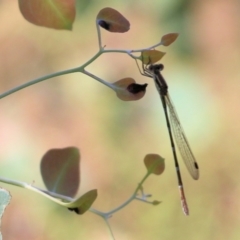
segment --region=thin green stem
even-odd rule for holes
[[[143,184],[149,176],[149,175],[152,173],[148,172],[146,174],[138,185],[139,186],[135,189],[134,194],[135,196],[137,193],[141,188]]]
[[[53,201],[62,205],[64,205],[59,202],[59,198],[61,201],[72,202],[74,201],[74,199],[66,196],[44,190],[23,182],[12,180],[5,178],[0,177],[0,182],[1,182],[13,185],[31,190],[44,196],[52,200]],[[136,197],[138,191],[142,189],[142,186],[144,182],[151,173],[149,170],[138,185],[132,196],[126,201],[122,204],[116,208],[108,212],[104,213],[92,208],[89,209],[89,211],[96,214],[103,218],[105,222],[107,225],[111,239],[115,240],[114,235],[108,220],[111,215],[116,212],[123,208],[135,199],[140,200],[147,202],[144,199]],[[144,195],[143,192],[142,195]]]
[[[51,199],[56,202],[57,202],[56,199],[59,199],[67,201],[72,201],[73,199],[68,197],[68,196],[61,195],[56,193],[44,190],[36,187],[30,184],[24,182],[12,180],[13,179],[8,179],[6,178],[0,177],[0,182],[1,182],[12,185],[27,189],[31,190],[40,194]]]
[[[113,90],[115,90],[116,87],[112,84],[108,82],[107,82],[100,78],[87,71],[84,69],[82,73],[83,73],[100,82],[106,86],[112,89]]]
[[[10,90],[5,92],[5,93],[0,94],[0,99],[5,97],[20,90],[35,84],[51,78],[67,74],[76,72],[80,72],[79,71],[80,68],[75,68],[67,70],[66,70],[50,74],[36,79],[30,81],[14,88]]]
[[[65,75],[67,74],[79,72],[83,72],[84,68],[85,67],[91,63],[103,53],[103,51],[100,51],[88,61],[86,63],[79,67],[66,70],[61,71],[44,76],[30,81],[14,88],[1,94],[0,95],[0,99],[5,97],[11,94],[28,87],[43,81],[46,80],[59,76]]]
[[[135,199],[138,191],[140,190],[143,184],[148,177],[151,173],[147,172],[146,174],[138,185],[131,197],[122,204],[116,208],[112,210],[107,212],[106,214],[109,215],[111,215],[116,212],[123,208]]]
[[[129,199],[122,204],[116,208],[112,210],[107,212],[106,214],[111,215],[116,212],[122,209],[123,208],[135,199],[136,194],[133,194]]]
[[[26,188],[26,184],[27,185],[29,184],[22,182],[9,179],[1,177],[0,178],[0,182],[1,182],[12,185],[24,188]]]
[[[145,50],[149,50],[157,47],[163,44],[160,42],[156,44],[155,44],[152,46],[145,48],[132,50],[116,49],[108,49],[103,51],[103,53],[112,52],[126,53],[128,54],[135,59],[136,57],[130,53],[132,53],[141,52]]]
[[[129,50],[130,54],[132,52],[141,52],[145,50],[149,50],[157,47],[163,44],[162,43],[161,41],[159,42],[158,43],[151,46],[150,47],[141,49]]]
[[[115,239],[114,236],[113,232],[110,225],[108,221],[108,218],[103,218],[105,222],[108,227],[109,232],[112,239],[113,240]]]
[[[24,182],[17,181],[1,177],[0,178],[0,182],[20,187],[31,190],[49,198],[56,202],[56,198],[59,199],[70,202],[74,201],[74,199],[67,196],[61,195],[53,192],[47,191],[31,185]],[[114,213],[118,211],[127,205],[136,198],[136,196],[137,192],[141,189],[142,185],[147,178],[150,174],[148,171],[147,174],[146,174],[138,185],[132,196],[126,201],[122,204],[116,208],[106,213],[101,212],[97,210],[91,208],[90,211],[104,218],[108,217]]]
[[[135,60],[139,58],[130,53],[135,52],[141,52],[144,50],[151,49],[160,45],[161,45],[161,42],[154,45],[150,47],[142,49],[131,50],[115,49],[104,49],[101,45],[101,37],[99,25],[98,25],[96,21],[97,30],[98,30],[99,51],[88,61],[86,63],[79,67],[61,71],[54,73],[35,79],[16,87],[1,94],[0,95],[0,99],[1,99],[11,94],[28,87],[48,79],[59,76],[77,72],[82,72],[88,75],[107,86],[112,89],[114,90],[115,89],[113,85],[101,79],[83,69],[87,66],[100,56],[101,54],[114,52],[117,53],[123,53],[127,54]]]
[[[102,48],[101,35],[100,26],[99,28],[98,20],[96,20],[96,25],[98,38],[99,50],[103,49]]]
[[[103,54],[105,50],[103,48],[101,49],[89,60],[81,66],[79,68],[82,70],[87,66],[89,65],[102,54]]]

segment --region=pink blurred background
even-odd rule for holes
[[[168,52],[161,62],[166,66],[163,74],[168,83],[171,95],[187,136],[200,167],[200,180],[193,181],[180,159],[181,169],[190,211],[189,218],[183,215],[180,205],[175,172],[165,121],[159,97],[151,80],[140,75],[134,61],[126,55],[117,53],[105,54],[87,67],[88,71],[110,82],[126,77],[132,77],[140,83],[149,83],[145,97],[137,102],[122,102],[116,97],[114,92],[90,78],[79,73],[55,78],[35,85],[2,99],[0,103],[0,146],[0,175],[4,177],[26,182],[44,188],[39,169],[40,159],[48,149],[75,146],[81,150],[81,183],[79,195],[91,189],[97,188],[99,196],[93,207],[100,211],[107,211],[116,207],[128,199],[145,173],[143,158],[147,153],[158,153],[166,159],[166,171],[160,177],[150,176],[145,185],[145,191],[153,195],[152,199],[163,201],[159,206],[153,206],[136,201],[112,216],[110,222],[116,239],[180,239],[232,239],[239,239],[240,205],[240,189],[239,184],[240,106],[240,25],[239,4],[238,0],[186,1],[154,1],[132,0],[127,2],[102,0],[93,3],[77,1],[78,13],[72,31],[59,31],[36,26],[29,23],[21,15],[16,1],[0,1],[0,89],[1,93],[28,81],[47,74],[79,66],[89,60],[98,50],[97,36],[95,26],[95,19],[99,10],[107,6],[114,8],[123,14],[131,23],[131,30],[124,34],[113,34],[102,30],[102,42],[108,49],[132,49],[145,48],[157,43],[164,34],[172,32],[180,33],[179,39],[167,48],[162,47],[157,49]],[[107,228],[102,219],[90,212],[82,216],[77,215],[30,191],[5,184],[0,185],[11,192],[12,200],[3,217],[1,229],[4,239],[44,239],[48,240],[83,239],[110,239]]]

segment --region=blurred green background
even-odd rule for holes
[[[163,74],[170,88],[170,93],[193,151],[200,166],[200,179],[196,181],[192,180],[180,158],[181,169],[190,211],[190,217],[184,217],[181,209],[173,160],[160,99],[151,80],[140,75],[134,61],[125,54],[104,54],[86,69],[92,73],[110,82],[126,77],[132,77],[140,83],[149,83],[145,97],[137,102],[123,102],[116,97],[114,92],[90,78],[80,74],[67,75],[49,80],[20,91],[1,100],[0,105],[0,175],[6,177],[44,187],[40,174],[39,165],[41,157],[48,149],[75,146],[81,150],[81,184],[79,195],[91,189],[97,188],[99,195],[93,207],[101,211],[108,211],[123,203],[131,194],[145,173],[143,158],[147,153],[158,153],[166,159],[166,171],[160,177],[151,176],[145,184],[145,192],[153,194],[153,198],[162,201],[161,205],[153,206],[135,201],[113,216],[110,221],[116,239],[158,240],[189,239],[199,240],[240,239],[240,179],[239,175],[240,135],[240,92],[240,5],[238,0],[186,1],[153,0],[103,1],[77,1],[77,17],[72,31],[59,31],[36,26],[29,23],[21,15],[16,1],[0,1],[0,89],[2,93],[18,85],[38,77],[58,71],[79,66],[91,58],[98,50],[97,36],[95,26],[95,18],[100,9],[107,7],[114,8],[123,14],[131,23],[131,30],[124,34],[114,34],[102,30],[103,44],[112,49],[135,49],[148,47],[157,43],[162,35],[172,32],[181,33],[176,42],[167,48],[163,47],[157,49],[168,52],[161,62],[165,65]],[[5,184],[0,185],[11,192],[12,200],[4,215],[1,228],[4,239],[58,240],[73,239],[110,239],[106,225],[101,218],[89,212],[82,216],[77,215],[32,192]]]

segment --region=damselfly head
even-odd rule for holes
[[[155,71],[153,70],[158,71],[162,71],[164,69],[164,65],[162,64],[156,64],[152,65],[153,64],[149,65],[148,69],[151,71]]]

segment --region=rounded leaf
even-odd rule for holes
[[[52,1],[46,0],[18,0],[20,10],[25,19],[30,22],[36,25],[43,26],[50,28],[59,29],[65,29],[70,30],[72,29],[72,25],[74,21],[76,12],[75,9],[75,0],[50,0]]]
[[[162,202],[161,201],[155,200],[151,203],[154,205],[158,205]]]
[[[92,190],[91,190],[83,195],[75,201],[64,205],[67,206],[69,210],[74,211],[78,214],[82,214],[86,212],[91,206],[96,199],[97,197],[97,190],[96,189]]]
[[[156,50],[145,50],[141,52],[141,56],[140,57],[141,61],[145,64],[153,64],[159,61],[159,60],[167,53]]]
[[[41,163],[41,173],[44,183],[46,187],[49,191],[53,192],[67,196],[74,197],[77,192],[80,182],[80,176],[79,169],[80,157],[79,150],[74,147],[67,147],[69,148],[57,149],[52,149],[47,152],[42,158]]]
[[[161,44],[165,46],[168,46],[176,40],[179,34],[177,33],[170,33],[165,35],[164,35],[161,40]]]
[[[147,154],[144,159],[144,162],[146,167],[148,171],[149,172],[154,174],[159,175],[163,172],[165,168],[165,164],[164,159],[160,156],[156,154]]]
[[[146,90],[147,84],[142,84],[144,85],[138,84],[136,83],[134,79],[130,78],[124,78],[112,84],[116,86],[115,89],[114,89],[118,97],[119,98],[124,101],[133,101],[141,99],[145,94]]]
[[[117,32],[121,33],[126,32],[130,29],[130,24],[128,20],[120,13],[114,9],[108,7],[101,10],[100,11],[97,16],[97,21],[100,26],[108,31],[113,32]]]

